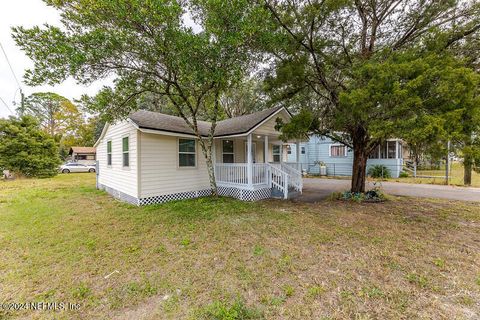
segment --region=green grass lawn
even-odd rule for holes
[[[0,181],[0,303],[44,301],[79,303],[79,309],[72,311],[0,311],[0,318],[55,319],[300,319],[475,319],[480,313],[480,206],[473,203],[405,198],[394,198],[383,204],[368,204],[327,201],[317,204],[304,204],[282,201],[247,203],[225,198],[214,199],[206,198],[139,208],[119,202],[94,189],[94,174],[71,174],[40,180]]]
[[[435,184],[446,184],[445,177],[445,170],[418,170],[417,173],[420,176],[430,176],[427,178],[417,178],[411,177],[401,178],[397,178],[387,179],[392,181],[412,183]],[[450,185],[464,186],[463,182],[464,172],[463,166],[459,163],[453,163],[451,169],[449,183]],[[473,171],[472,174],[472,187],[480,187],[480,173]]]

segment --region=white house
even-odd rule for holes
[[[141,110],[130,115],[126,120],[113,124],[107,124],[95,145],[97,152],[97,187],[108,192],[115,197],[137,205],[143,205],[209,195],[211,192],[206,163],[197,139],[182,118],[159,113]],[[214,145],[214,163],[216,180],[219,194],[249,201],[278,196],[285,198],[302,191],[301,172],[285,164],[286,151],[275,127],[277,117],[289,122],[291,115],[284,107],[276,107],[255,113],[218,122],[215,132]],[[210,129],[210,123],[201,121],[198,128],[205,137]]]

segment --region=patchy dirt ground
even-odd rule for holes
[[[5,303],[38,301],[80,303],[79,310],[43,311],[0,311],[0,318],[119,319],[236,319],[478,319],[480,315],[480,207],[479,203],[394,197],[386,203],[366,204],[326,200],[315,204],[272,201],[245,203],[229,199],[200,199],[139,208],[117,202],[104,193],[94,190],[94,175],[74,174],[43,180],[0,181],[0,300]]]

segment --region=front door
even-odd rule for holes
[[[252,157],[253,163],[256,163],[256,143],[254,142],[252,142]],[[245,143],[245,163],[249,162],[248,161],[248,146],[246,141]]]

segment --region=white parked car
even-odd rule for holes
[[[78,163],[69,163],[62,165],[59,170],[63,173],[84,172],[95,172],[95,166],[93,165],[86,165]]]

